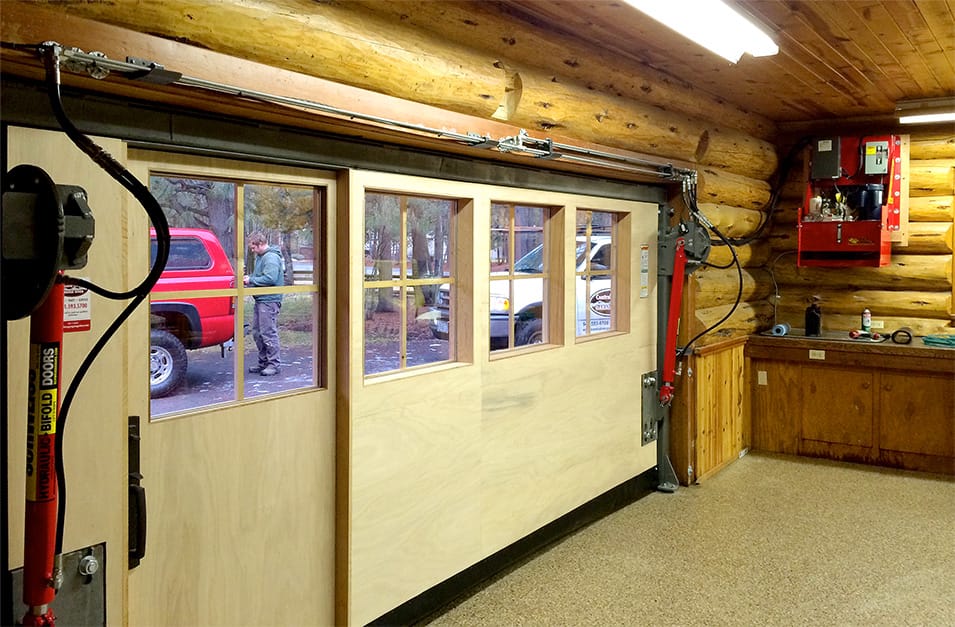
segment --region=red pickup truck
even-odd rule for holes
[[[151,336],[150,359],[150,397],[161,397],[172,393],[184,380],[188,362],[185,350],[221,345],[224,358],[226,345],[234,338],[236,299],[232,296],[162,299],[160,293],[236,288],[236,278],[233,268],[217,237],[206,229],[170,228],[171,245],[169,258],[165,269],[153,290],[150,303]],[[152,257],[156,252],[156,235],[152,230]]]

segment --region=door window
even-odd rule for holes
[[[576,217],[576,337],[585,337],[617,329],[614,312],[614,292],[617,288],[616,245],[615,237],[617,218],[614,212],[578,210]]]
[[[150,189],[162,207],[170,226],[172,239],[169,261],[150,298],[150,378],[151,416],[157,417],[317,386],[322,379],[316,365],[321,328],[318,318],[322,252],[319,246],[325,199],[324,187],[201,176],[185,172],[151,172]],[[153,256],[156,250],[155,233],[151,233]]]
[[[364,292],[364,372],[366,376],[398,371],[455,360],[455,286],[453,244],[453,229],[457,200],[369,191],[365,194]]]
[[[549,313],[552,308],[549,296],[551,292],[549,284],[551,252],[547,242],[549,223],[554,210],[548,207],[501,203],[491,203],[490,260],[490,347],[493,352],[548,342]]]

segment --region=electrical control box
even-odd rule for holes
[[[804,205],[800,210],[798,225],[797,266],[883,266],[889,263],[891,255],[891,234],[900,229],[900,195],[902,172],[901,137],[893,135],[856,137],[849,136],[816,138],[812,143],[810,170]]]
[[[863,158],[864,162],[863,170],[863,174],[870,175],[887,174],[889,167],[889,141],[868,141],[863,144],[864,150]]]
[[[811,171],[810,178],[814,180],[823,179],[837,179],[842,175],[841,162],[841,138],[837,136],[820,138],[813,141],[811,159]]]

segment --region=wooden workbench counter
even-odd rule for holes
[[[749,337],[745,352],[749,385],[753,449],[821,457],[955,475],[955,349],[925,346],[918,337],[909,345],[860,341],[833,335],[817,338],[758,335]]]

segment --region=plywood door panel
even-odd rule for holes
[[[481,477],[481,427],[474,417],[480,414],[480,394],[475,366],[465,366],[431,374],[426,382],[410,379],[366,385],[351,424],[350,512],[349,587],[356,622],[363,624],[461,570],[461,566],[483,558],[480,540],[482,502],[479,497]]]
[[[215,625],[272,624],[277,616],[285,615],[287,624],[330,624],[333,619],[333,496],[334,455],[326,443],[334,438],[334,417],[330,411],[322,411],[327,391],[265,402],[244,408],[203,413],[144,426],[141,453],[149,516],[147,554],[141,565],[129,574],[129,613],[131,625]]]
[[[873,447],[873,375],[868,372],[837,368],[802,366],[803,399],[801,421],[802,439],[868,448]]]
[[[880,449],[950,457],[955,457],[955,379],[946,374],[934,376],[920,373],[916,376],[900,373],[889,372],[881,374],[879,393],[880,407]]]
[[[488,554],[533,531],[602,492],[634,476],[634,468],[655,464],[655,445],[642,446],[640,406],[625,394],[613,393],[612,389],[640,391],[639,373],[648,370],[654,359],[655,346],[630,347],[623,341],[601,346],[599,342],[586,342],[569,348],[567,358],[587,369],[581,373],[568,364],[553,371],[554,351],[545,351],[520,360],[493,361],[485,372],[483,389],[482,452],[483,549]],[[640,364],[622,369],[621,364]]]
[[[64,433],[64,458],[68,495],[68,506],[64,536],[64,551],[68,552],[105,541],[107,547],[106,578],[106,613],[108,624],[123,624],[123,584],[126,523],[127,464],[126,441],[126,391],[116,384],[117,373],[126,371],[126,334],[121,330],[105,348],[77,392]],[[25,162],[43,168],[57,184],[78,185],[86,190],[97,229],[86,268],[69,272],[113,289],[126,289],[128,282],[122,261],[127,245],[125,234],[124,190],[59,132],[10,127],[8,138],[8,168]],[[20,568],[23,556],[26,408],[29,335],[29,319],[7,323],[7,383],[8,437],[10,452],[3,475],[9,490],[9,537],[10,563],[3,568]],[[82,360],[126,303],[91,298],[91,331],[65,333],[63,344],[63,381],[68,385]],[[124,159],[125,149],[121,142],[96,137],[95,141],[118,159]]]
[[[129,625],[252,625],[275,624],[325,625],[334,623],[335,471],[335,373],[328,360],[315,365],[325,370],[329,388],[310,390],[148,422],[148,320],[144,313],[130,323],[129,411],[144,416],[141,446],[142,484],[146,490],[149,524],[145,559],[128,574]],[[130,166],[141,181],[150,170],[324,187],[328,193],[328,232],[335,233],[335,177],[318,171],[131,150],[136,159]],[[148,257],[145,219],[130,219],[131,242],[139,242],[130,254],[131,273],[144,274]],[[325,312],[327,355],[334,355],[337,345],[335,313],[331,308]],[[328,255],[329,293],[334,293],[335,257]]]
[[[638,284],[630,287],[628,332],[608,333],[597,339],[576,341],[573,255],[565,255],[560,307],[561,345],[528,348],[520,353],[490,358],[488,349],[490,205],[492,201],[551,205],[563,209],[558,220],[565,251],[574,247],[575,207],[631,213],[629,238],[634,249],[645,243],[656,249],[656,205],[366,172],[353,170],[349,176],[351,205],[359,208],[348,228],[350,267],[361,267],[364,233],[360,210],[367,189],[466,199],[469,208],[458,225],[459,287],[458,302],[466,314],[462,336],[466,346],[457,363],[365,380],[362,371],[362,311],[359,306],[349,317],[348,386],[343,396],[349,400],[348,449],[350,468],[341,489],[348,491],[345,540],[347,575],[344,623],[364,624],[600,494],[656,465],[655,445],[641,446],[640,374],[655,368],[656,272],[651,266],[649,296],[640,299]],[[361,277],[355,275],[348,286],[351,301],[361,303]],[[631,284],[640,276],[638,253],[629,255]]]

